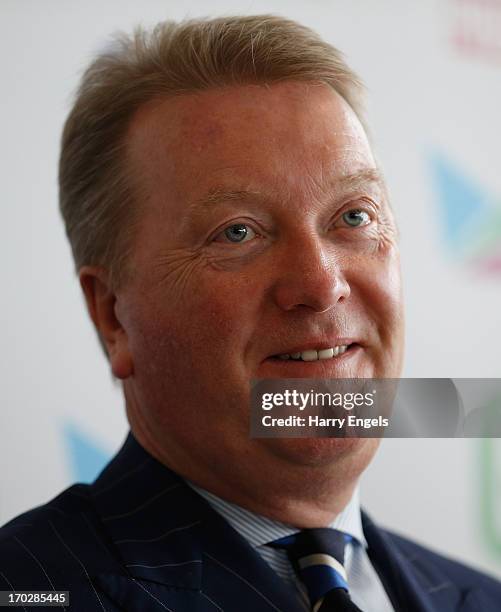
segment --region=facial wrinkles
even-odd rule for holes
[[[336,177],[338,177],[341,188],[342,177],[353,174],[358,170],[373,167],[377,169],[367,146],[365,151],[358,138],[347,138],[343,141],[332,143],[332,134],[328,133],[328,139],[319,137],[315,143],[305,143],[304,148],[300,151],[293,149],[287,151],[286,142],[282,147],[286,150],[276,157],[282,162],[274,175],[280,177],[280,185],[284,192],[296,197],[300,193],[305,199],[312,198],[319,200],[324,199],[327,191],[332,189],[335,184]]]
[[[181,299],[191,285],[190,280],[205,272],[212,271],[239,271],[262,257],[267,249],[273,247],[272,238],[259,236],[251,239],[251,243],[233,244],[203,245],[195,249],[180,248],[162,252],[156,257],[152,265],[157,280],[163,287],[167,283],[175,296]],[[380,212],[376,220],[364,229],[346,228],[339,230],[345,233],[343,238],[334,231],[323,238],[315,234],[319,229],[311,228],[302,230],[293,227],[292,222],[290,230],[296,233],[297,239],[302,232],[308,241],[318,241],[317,249],[321,249],[319,256],[319,266],[326,267],[330,265],[343,269],[359,261],[358,265],[364,266],[363,257],[385,257],[393,244],[393,229],[387,216]],[[278,238],[280,242],[287,240],[287,227],[282,233]],[[308,215],[315,217],[312,211],[308,209]],[[298,242],[297,248],[302,248]]]
[[[164,292],[166,287],[169,293],[169,297],[177,302],[181,302],[191,288],[193,279],[199,277],[203,271],[207,266],[207,261],[197,250],[186,248],[179,248],[159,253],[151,263],[151,273],[153,277],[153,285],[159,291]]]
[[[321,207],[328,206],[330,202],[337,200],[341,207],[351,196],[355,200],[364,196],[373,196],[375,206],[383,205],[381,188],[367,180],[366,186],[362,185],[351,190],[348,184],[346,193],[343,177],[355,175],[357,172],[372,169],[377,172],[376,166],[365,139],[344,133],[340,135],[335,131],[326,138],[324,133],[313,146],[306,146],[304,154],[293,151],[287,156],[281,156],[282,161],[281,176],[283,189],[287,194],[287,199],[297,206],[301,203],[301,214],[312,216],[321,211]]]
[[[389,256],[390,251],[397,249],[397,242],[396,229],[393,221],[389,219],[386,214],[382,214],[378,226],[378,245],[377,254],[383,257]]]
[[[210,273],[234,272],[239,274],[238,282],[245,285],[243,275],[250,279],[252,275],[261,277],[259,270],[267,270],[270,264],[269,257],[274,257],[276,249],[270,239],[256,237],[257,245],[228,244],[213,250],[206,246],[195,248],[179,248],[164,250],[157,254],[149,266],[152,274],[154,284],[159,292],[167,290],[170,300],[179,305],[194,288],[194,281],[206,282]],[[316,235],[317,229],[304,230],[309,241],[317,241],[317,248],[321,250],[318,254],[316,265],[323,268],[341,271],[356,269],[362,271],[364,275],[370,274],[371,260],[377,261],[389,257],[395,246],[394,237],[394,229],[388,216],[381,213],[378,220],[369,225],[365,230],[349,229],[342,230],[347,237],[341,239],[334,233],[323,238]],[[363,231],[363,237],[352,238],[356,232]],[[281,243],[288,238],[278,236]],[[246,267],[253,265],[246,275]],[[266,256],[266,249],[270,249],[270,255]],[[295,246],[300,250],[300,244]]]

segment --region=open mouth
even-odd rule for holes
[[[354,343],[346,345],[339,345],[332,347],[315,350],[316,349],[310,349],[296,352],[280,354],[272,356],[268,359],[288,361],[286,360],[308,362],[333,359],[338,358],[347,352],[357,347],[357,343]]]

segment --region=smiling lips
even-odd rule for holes
[[[297,352],[287,353],[272,356],[272,359],[304,361],[313,361],[329,359],[337,357],[345,353],[353,344],[347,345],[338,345],[334,347],[330,347],[316,350],[312,349]]]

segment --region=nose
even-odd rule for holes
[[[286,247],[281,249],[281,253],[277,254],[275,284],[273,290],[275,303],[283,310],[309,309],[314,312],[320,313],[325,312],[349,297],[351,290],[345,275],[343,260],[336,252],[335,246],[330,242],[321,241],[321,237],[315,235],[304,237],[299,241],[295,241]]]

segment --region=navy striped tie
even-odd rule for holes
[[[289,557],[299,577],[306,586],[313,612],[361,612],[359,608],[352,602],[349,593],[346,574],[344,567],[344,552],[346,542],[350,540],[351,536],[330,528],[304,529],[295,534],[270,542],[269,546],[286,550]]]

